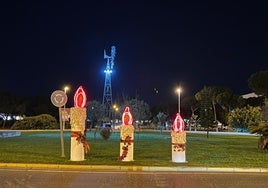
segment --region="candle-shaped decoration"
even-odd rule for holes
[[[183,120],[179,113],[178,114],[177,112],[176,117],[172,125],[171,137],[172,147],[172,161],[175,162],[186,162],[185,158],[186,144],[186,132],[184,131],[185,125]]]
[[[70,111],[71,134],[71,150],[70,152],[72,161],[80,161],[84,160],[84,154],[89,152],[89,145],[86,140],[86,136],[85,132],[86,132],[85,126],[86,114],[86,108],[85,108],[87,97],[81,85],[77,90],[74,97],[74,107],[71,108]]]
[[[134,139],[134,128],[132,124],[133,123],[133,119],[131,114],[130,112],[130,108],[128,107],[126,107],[122,116],[122,124],[120,127],[120,157],[117,159],[120,161],[133,161]]]

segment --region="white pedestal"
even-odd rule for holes
[[[172,130],[171,135],[171,142],[172,158],[172,162],[180,163],[184,163],[187,162],[186,159],[186,132],[173,132]]]
[[[85,160],[84,157],[84,147],[82,143],[81,142],[79,143],[76,139],[75,137],[71,137],[71,144],[70,159],[72,161],[81,161]]]
[[[85,153],[85,149],[83,144],[81,141],[81,135],[84,135],[85,129],[86,110],[86,108],[85,108],[74,107],[70,109],[70,114],[71,132],[71,140],[70,159],[72,161],[81,161],[85,160],[84,157]]]
[[[172,162],[181,163],[187,162],[186,161],[185,148],[184,150],[182,149],[186,147],[185,146],[181,147],[178,145],[173,145],[172,143]]]
[[[131,125],[121,125],[120,130],[120,155],[119,160],[122,161],[133,161],[134,155],[134,127]]]

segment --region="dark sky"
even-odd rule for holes
[[[109,56],[111,46],[115,44],[117,52],[112,80],[113,98],[120,97],[124,94],[130,97],[138,97],[148,103],[170,101],[176,102],[177,96],[174,91],[176,86],[180,85],[183,89],[181,96],[193,95],[205,86],[221,86],[230,88],[237,94],[244,94],[250,92],[247,81],[253,73],[268,69],[268,13],[265,1],[199,1],[167,1],[94,1],[52,1],[48,0],[44,1],[13,1],[1,6],[1,57],[1,68],[0,72],[1,84],[0,89],[27,95],[50,95],[55,90],[62,89],[67,83],[71,88],[70,96],[81,84],[88,93],[89,100],[102,100],[105,76],[103,72],[106,65],[102,55],[105,48]],[[158,90],[158,94],[154,93],[154,88]]]

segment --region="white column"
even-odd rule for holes
[[[82,161],[86,159],[84,159],[85,151],[84,145],[82,142],[85,131],[86,110],[86,108],[74,107],[70,109],[70,113],[71,133],[71,141],[70,160],[73,161]]]
[[[120,161],[133,161],[134,155],[134,129],[133,125],[121,125],[120,128],[120,155],[118,159]]]
[[[172,131],[171,134],[172,142],[171,140],[172,157],[172,162],[182,163],[187,162],[186,159],[186,132],[180,132],[180,133]]]

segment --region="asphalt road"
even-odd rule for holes
[[[249,188],[268,188],[268,173],[261,173],[255,172],[251,173],[247,172],[236,172],[232,173],[220,172],[132,172],[126,171],[122,172],[118,171],[88,171],[66,170],[41,170],[17,169],[11,168],[13,169],[0,169],[0,188],[70,188],[74,187],[87,188],[85,187],[94,188],[167,188],[178,188],[176,187],[185,188]]]

